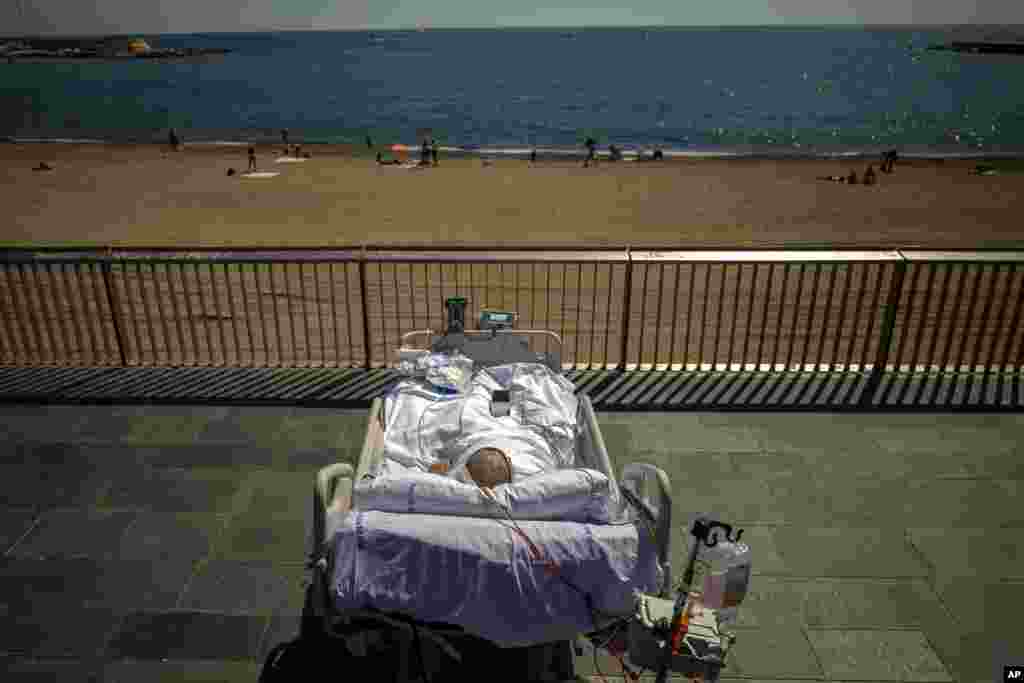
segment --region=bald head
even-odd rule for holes
[[[482,488],[491,488],[511,481],[511,471],[509,461],[503,452],[494,448],[482,448],[474,453],[467,462],[466,469],[471,478]]]

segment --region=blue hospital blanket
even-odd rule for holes
[[[592,614],[582,595],[545,569],[507,520],[373,512],[351,512],[333,538],[332,598],[339,610],[374,608],[386,612],[397,613],[425,622],[438,622],[459,626],[502,647],[520,647],[568,639],[594,630]],[[633,524],[597,525],[572,522],[524,521],[517,523],[542,554],[556,563],[562,576],[588,596],[602,616],[632,616],[636,592],[656,593],[661,579],[654,543]]]

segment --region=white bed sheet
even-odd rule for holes
[[[578,403],[572,383],[541,364],[518,363],[484,369],[475,373],[465,394],[446,395],[419,381],[405,381],[396,386],[385,399],[384,457],[373,476],[394,476],[408,470],[426,472],[433,463],[446,462],[453,478],[468,482],[463,465],[471,454],[484,447],[496,447],[511,456],[513,481],[551,470],[574,466]],[[508,388],[511,398],[510,415],[495,418],[491,413],[491,391]]]

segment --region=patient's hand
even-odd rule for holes
[[[511,481],[511,468],[509,460],[502,451],[492,448],[483,448],[472,455],[466,465],[467,472],[477,485],[483,488],[491,488]]]

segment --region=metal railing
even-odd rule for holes
[[[863,250],[597,250],[499,249],[485,251],[365,247],[330,249],[40,249],[0,251],[0,364],[73,366],[378,367],[392,364],[403,332],[444,328],[443,298],[461,294],[469,299],[468,321],[483,308],[515,309],[522,327],[553,330],[564,340],[563,361],[567,368],[870,372],[892,371],[1020,374],[1024,353],[1020,323],[1024,280],[1024,252]]]

